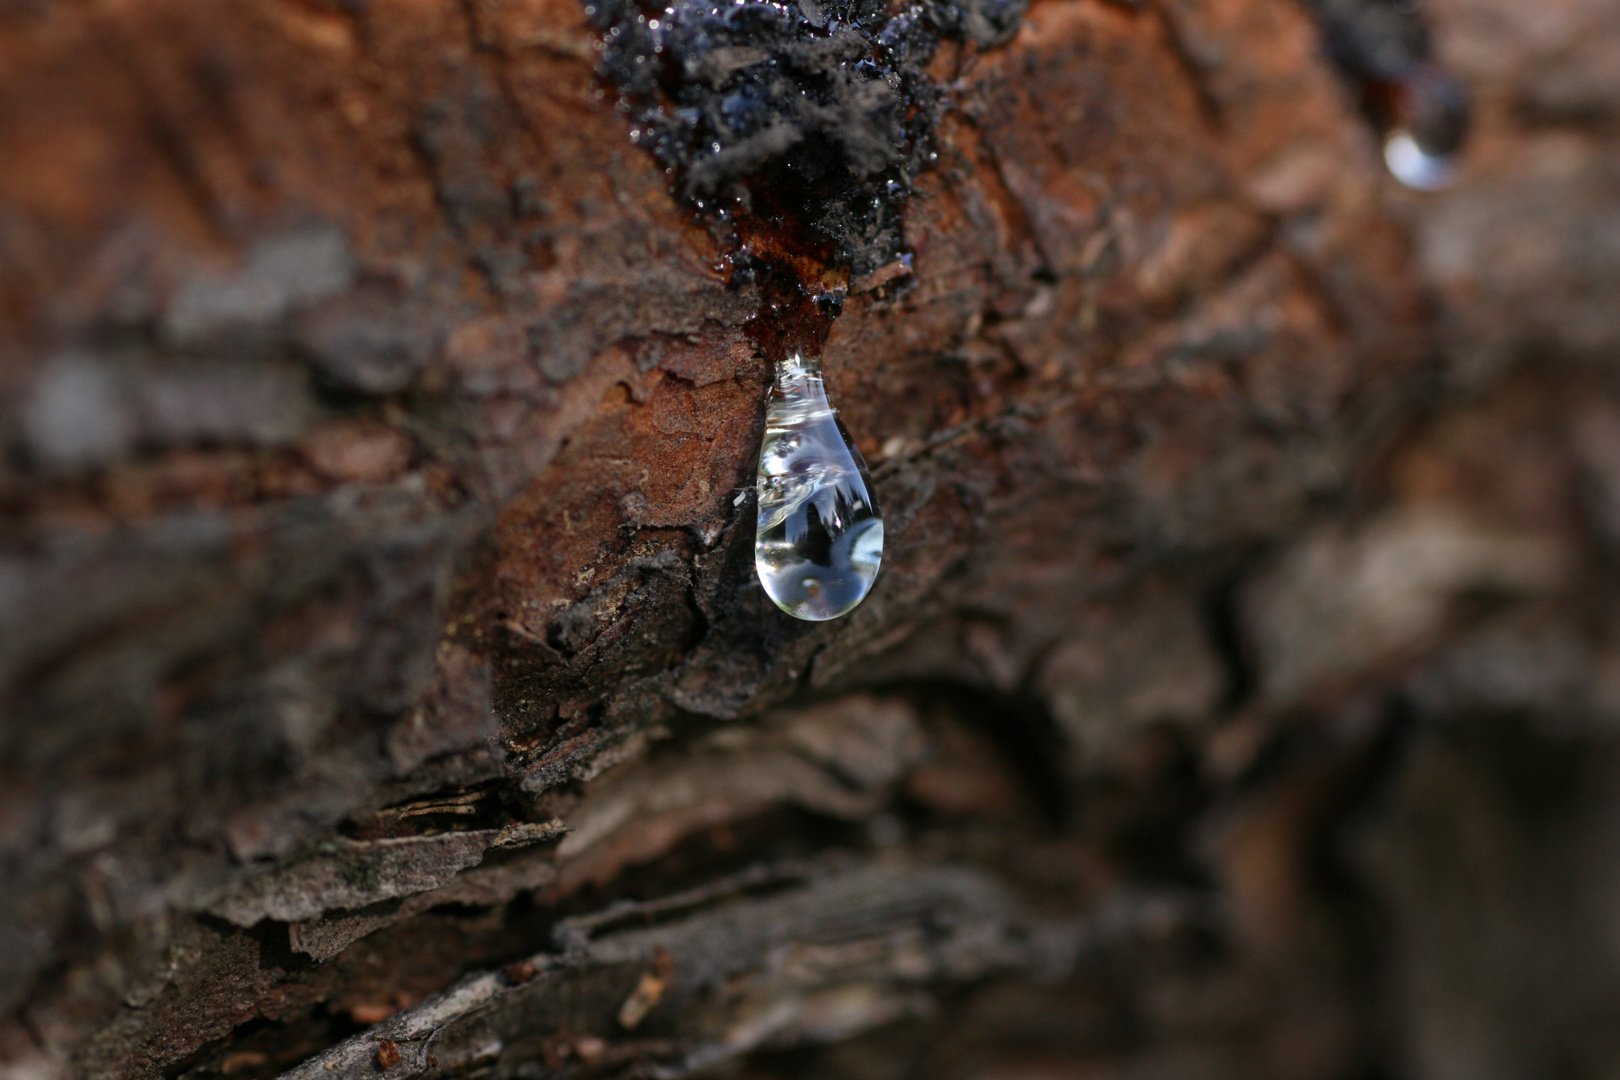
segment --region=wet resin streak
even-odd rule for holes
[[[883,548],[883,524],[867,468],[827,398],[819,360],[794,353],[778,363],[767,411],[757,477],[758,519],[755,556],[757,573],[769,597],[787,614],[809,621],[826,621],[848,613],[866,597],[878,572]]]

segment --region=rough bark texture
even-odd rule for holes
[[[751,1077],[1594,1077],[1620,1074],[1620,621],[1620,169],[1620,10],[1604,0],[1432,0],[1437,55],[1472,86],[1477,120],[1461,183],[1436,197],[1403,192],[1382,172],[1375,137],[1296,0],[1035,0],[1010,43],[947,42],[929,69],[949,96],[902,226],[912,259],[857,276],[825,348],[829,386],[876,474],[890,539],[875,593],[846,620],[802,625],[775,611],[753,577],[750,491],[769,363],[747,330],[771,315],[761,286],[725,276],[725,237],[690,216],[596,78],[597,42],[576,0],[144,0],[102,5],[10,0],[0,18],[0,1076],[672,1077],[711,1069]]]

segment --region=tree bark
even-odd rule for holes
[[[856,1076],[1506,1076],[1614,1070],[1612,918],[1620,632],[1614,614],[1620,494],[1616,15],[1600,0],[1565,0],[1532,14],[1496,0],[1435,0],[1437,53],[1473,86],[1478,127],[1458,186],[1431,197],[1398,188],[1310,10],[1292,0],[1034,0],[1010,43],[946,42],[928,70],[945,92],[934,162],[904,206],[905,259],[866,273],[819,262],[817,282],[849,290],[824,347],[829,390],[877,479],[889,545],[874,593],[844,620],[799,624],[774,608],[754,579],[751,490],[771,361],[757,331],[775,317],[767,285],[728,273],[729,240],[683,201],[598,76],[599,40],[575,0],[160,0],[98,5],[0,4],[0,709],[0,1076],[23,1077]]]

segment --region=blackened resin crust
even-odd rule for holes
[[[1027,0],[924,0],[894,10],[883,0],[675,0],[588,0],[586,10],[605,42],[598,75],[615,90],[631,121],[633,141],[650,151],[670,173],[675,192],[686,204],[723,224],[754,221],[789,239],[786,248],[859,277],[905,256],[901,215],[914,178],[937,158],[932,134],[946,106],[946,92],[925,70],[943,41],[956,40],[983,49],[1011,39],[1027,6]]]

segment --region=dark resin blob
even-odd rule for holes
[[[778,247],[865,275],[903,256],[902,213],[914,177],[935,159],[933,132],[946,104],[946,94],[924,70],[943,40],[952,39],[987,48],[1013,36],[1028,0],[924,0],[896,9],[883,0],[746,0],[716,3],[711,0],[589,0],[587,11],[604,38],[600,76],[615,89],[631,120],[633,137],[670,171],[676,194],[698,211],[762,225],[775,232]]]

